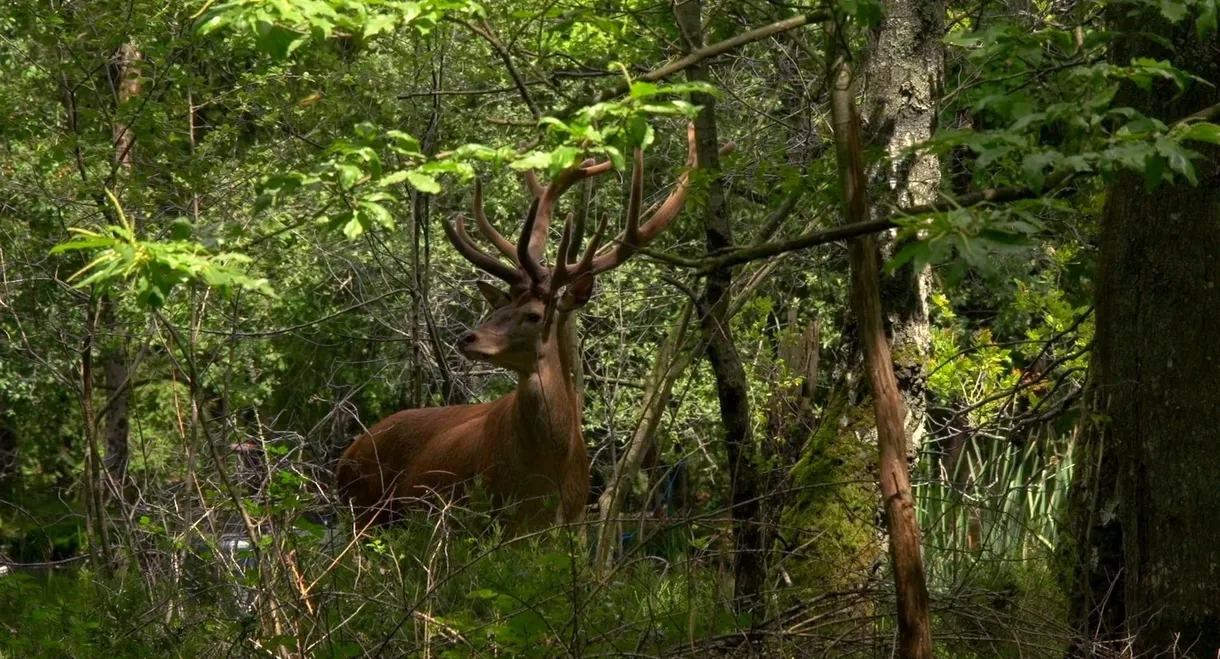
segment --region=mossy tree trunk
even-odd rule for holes
[[[1125,637],[1134,636],[1134,654],[1151,656],[1176,646],[1179,656],[1216,657],[1220,646],[1220,517],[1215,514],[1220,498],[1215,479],[1220,466],[1220,341],[1220,152],[1210,147],[1196,164],[1199,183],[1193,187],[1181,179],[1147,190],[1143,175],[1123,174],[1109,188],[1101,226],[1096,290],[1096,331],[1091,422],[1079,451],[1077,479],[1070,502],[1070,523],[1075,538],[1074,581],[1069,591],[1084,638],[1123,645]],[[1122,39],[1113,56],[1116,63],[1129,62],[1132,57],[1162,58],[1207,80],[1220,80],[1220,42],[1213,33],[1200,41],[1190,20],[1172,28],[1157,20],[1123,14],[1115,22],[1115,29],[1155,33],[1173,43],[1173,51],[1147,38]],[[1170,86],[1122,90],[1117,105],[1130,105],[1169,124],[1220,102],[1220,92],[1213,86],[1194,83],[1179,97]],[[1087,644],[1076,654],[1091,657]]]
[[[880,252],[874,236],[863,236],[848,242],[851,273],[851,303],[873,400],[879,457],[877,472],[897,605],[898,630],[895,653],[904,659],[932,659],[929,602],[922,562],[919,531],[907,460],[907,443],[904,423],[905,411],[895,375],[888,339],[884,330],[880,275]],[[831,113],[846,223],[861,223],[869,220],[869,205],[859,121],[856,113],[851,66],[844,54],[836,54],[830,61]],[[827,24],[828,43],[832,43],[837,31],[832,24]]]
[[[941,165],[936,154],[901,155],[906,148],[930,139],[937,125],[937,105],[944,77],[943,30],[943,7],[940,0],[886,0],[886,17],[875,29],[865,74],[867,141],[882,148],[888,158],[870,171],[869,191],[874,219],[881,219],[891,206],[906,207],[934,202],[941,182]],[[927,412],[926,387],[930,343],[928,297],[931,284],[931,269],[908,264],[882,277],[882,301],[898,382],[906,412],[907,452],[912,461],[922,446]],[[884,259],[893,255],[896,246],[894,232],[886,232],[878,239]]]
[[[873,218],[883,216],[891,205],[903,206],[933,202],[941,181],[940,163],[934,155],[898,157],[905,148],[930,138],[936,127],[937,107],[944,73],[943,36],[943,7],[940,0],[886,0],[886,17],[874,30],[864,72],[865,126],[867,142],[881,147],[888,157],[868,173]],[[879,542],[876,517],[865,513],[864,502],[875,501],[875,489],[866,494],[859,482],[876,479],[877,434],[868,379],[864,374],[859,345],[852,341],[851,354],[826,402],[817,433],[811,437],[793,474],[794,486],[819,486],[800,491],[785,514],[785,526],[795,528],[814,516],[831,518],[834,532],[824,534],[814,550],[840,568],[837,574],[826,573],[828,588],[861,578],[884,560],[884,544]],[[927,299],[931,282],[929,270],[907,266],[881,278],[882,307],[899,389],[904,403],[908,461],[913,462],[923,443],[926,414],[926,368],[930,347]],[[887,233],[879,237],[883,257],[894,253],[894,235]]]

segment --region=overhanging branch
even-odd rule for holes
[[[702,259],[688,259],[651,251],[649,255],[661,261],[684,267],[696,269],[696,274],[702,276],[716,270],[770,257],[785,253],[889,230],[899,227],[895,220],[904,217],[969,207],[984,203],[1002,203],[1037,197],[1040,193],[1029,187],[1006,187],[988,189],[933,203],[899,209],[885,218],[812,231],[788,240],[769,242],[733,250],[725,253],[711,255]],[[1058,186],[1074,176],[1073,172],[1049,177],[1046,188]]]
[[[739,47],[811,24],[827,20],[831,14],[827,11],[818,11],[796,16],[745,32],[736,36],[696,50],[683,57],[640,76],[636,80],[647,82],[656,82],[674,74],[681,72],[706,60],[717,56]],[[556,116],[561,119],[569,117],[577,112],[580,108],[607,101],[627,93],[630,88],[628,81],[622,81],[615,86],[567,107]]]

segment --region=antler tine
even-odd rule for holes
[[[639,237],[639,222],[641,206],[643,195],[643,179],[644,173],[643,152],[637,147],[634,152],[632,175],[624,239],[630,243],[636,243]]]
[[[680,212],[689,193],[690,169],[696,165],[696,135],[693,125],[688,125],[688,171],[682,174],[669,196],[659,205],[646,222],[641,225],[632,226],[633,218],[629,215],[627,229],[615,240],[613,245],[595,257],[591,267],[591,273],[595,275],[614,268],[623,263],[637,251],[655,239]],[[720,149],[721,155],[726,155],[735,149],[735,144],[729,143]],[[636,153],[637,171],[642,167],[639,152]],[[638,215],[633,221],[638,222]],[[634,198],[635,192],[634,188],[632,192]]]
[[[639,232],[641,242],[639,246],[644,246],[662,232],[667,225],[678,215],[682,208],[689,191],[689,182],[690,176],[688,171],[680,177],[673,192],[659,205],[646,222],[640,227]],[[718,152],[721,157],[733,152],[736,147],[735,143],[730,142],[721,147]],[[693,150],[688,166],[694,166]]]
[[[492,275],[497,277],[510,284],[517,284],[521,282],[521,272],[505,264],[494,257],[481,251],[471,240],[464,227],[464,218],[457,216],[455,225],[447,221],[442,221],[442,226],[447,237],[457,250],[469,261],[477,267]]]
[[[536,257],[532,253],[532,244],[537,221],[541,211],[542,197],[534,197],[526,217],[525,223],[516,248],[518,262],[524,272],[535,285],[541,284],[546,278],[546,274]]]
[[[559,257],[553,270],[551,276],[551,291],[556,290],[567,283],[565,279],[568,273],[568,267],[566,256],[570,248],[573,229],[573,220],[574,214],[569,213],[565,220],[558,252]]]
[[[582,161],[579,165],[565,169],[551,181],[549,185],[542,189],[538,218],[533,227],[529,251],[540,264],[543,259],[552,215],[560,197],[574,184],[590,177],[610,171],[613,166],[611,162],[597,163],[592,158]]]
[[[523,177],[529,192],[532,197],[541,197],[544,191],[544,187],[539,182],[536,175],[533,170],[525,170]]]
[[[584,239],[588,215],[590,208],[593,189],[593,179],[585,179],[577,207],[571,240],[566,251],[562,251],[558,260],[565,263],[575,261],[579,255],[580,246]]]
[[[588,244],[584,254],[574,271],[576,274],[574,278],[585,274],[591,271],[595,257],[599,249],[609,222],[609,211],[604,211],[593,236]]]
[[[476,177],[474,187],[474,213],[477,227],[482,235],[495,246],[500,253],[515,263],[517,259],[516,251],[513,245],[491,225],[485,214],[484,201],[481,180]]]

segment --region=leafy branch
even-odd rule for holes
[[[120,224],[106,226],[98,232],[75,227],[68,229],[78,237],[53,247],[52,254],[74,251],[102,250],[100,254],[70,277],[69,281],[77,280],[75,287],[83,288],[95,285],[104,287],[128,280],[135,280],[138,303],[155,309],[163,306],[173,288],[182,283],[193,282],[215,289],[227,297],[238,289],[251,290],[274,298],[275,294],[266,279],[252,277],[236,265],[250,262],[249,257],[237,253],[225,252],[214,254],[200,244],[180,240],[161,242],[140,240],[133,225],[112,193],[107,189],[106,194],[114,207]]]

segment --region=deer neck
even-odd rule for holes
[[[570,336],[570,314],[563,313],[558,315],[541,349],[534,370],[519,373],[517,392],[517,406],[518,422],[527,430],[524,439],[555,451],[558,456],[566,453],[574,435],[579,436],[581,425],[581,402],[574,386]]]

